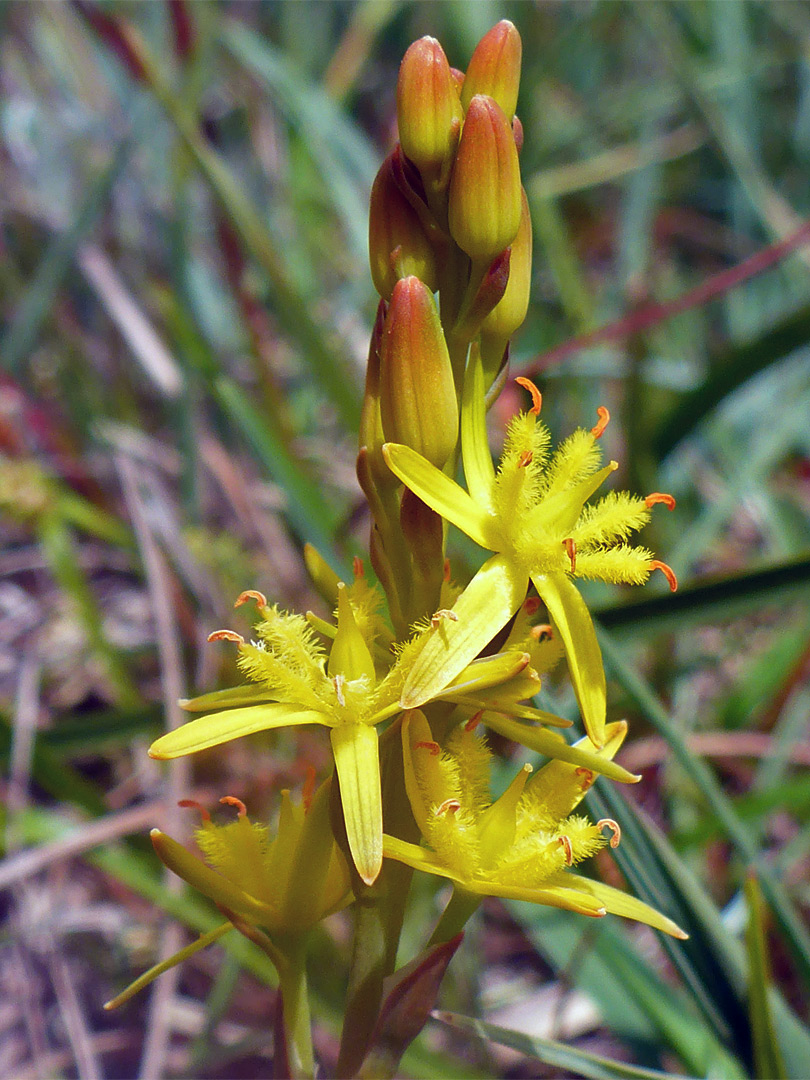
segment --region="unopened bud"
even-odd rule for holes
[[[436,39],[426,36],[415,42],[406,51],[400,67],[397,91],[397,111],[400,142],[404,153],[424,173],[436,175],[448,167],[457,144],[463,115],[458,90],[443,49]]]
[[[435,254],[416,212],[401,191],[394,178],[392,167],[392,155],[388,156],[377,174],[371,191],[369,229],[369,251],[372,276],[376,289],[384,299],[389,299],[397,280],[410,275],[418,276],[434,292],[438,286]]]
[[[521,213],[520,224],[517,235],[511,246],[508,283],[502,297],[483,322],[482,331],[485,335],[499,338],[505,344],[523,322],[528,308],[531,277],[532,247],[532,229],[529,209],[525,191],[521,190]]]
[[[475,95],[470,102],[451,177],[448,208],[450,232],[457,244],[475,261],[491,261],[515,240],[519,227],[521,214],[521,188],[518,156],[510,124],[500,106],[487,95]]]
[[[397,281],[392,294],[381,342],[380,411],[385,439],[410,446],[439,468],[443,466],[456,446],[458,431],[458,407],[450,358],[436,306],[430,289],[414,275]]]
[[[501,20],[479,41],[468,66],[461,96],[462,107],[466,110],[475,94],[487,94],[500,105],[508,120],[512,120],[516,108],[521,70],[522,46],[520,35],[514,25],[509,20]]]

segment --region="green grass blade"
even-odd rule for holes
[[[746,931],[746,942],[748,957],[749,989],[749,1004],[757,1080],[787,1080],[784,1062],[777,1038],[769,997],[771,985],[770,965],[765,931],[762,895],[755,875],[749,875],[745,884],[745,894],[748,910],[748,921]]]

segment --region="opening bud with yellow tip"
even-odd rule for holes
[[[501,20],[478,43],[468,66],[461,94],[462,107],[466,110],[475,94],[487,94],[499,104],[507,117],[511,121],[516,109],[521,70],[522,50],[521,38],[515,26],[509,20]]]
[[[453,76],[444,51],[437,39],[427,36],[415,42],[406,51],[400,67],[397,90],[397,112],[400,141],[403,151],[425,176],[440,177],[449,166],[457,145],[463,114],[456,81]]]
[[[369,252],[372,277],[378,293],[385,299],[389,299],[397,280],[410,275],[418,276],[434,292],[438,285],[435,253],[415,211],[397,185],[392,169],[392,155],[388,156],[378,172],[371,191],[369,227]]]
[[[457,245],[475,261],[491,261],[514,241],[519,229],[521,213],[521,187],[518,154],[510,122],[497,102],[485,95],[475,95],[470,102],[450,181],[448,213],[450,232]]]
[[[458,434],[458,408],[451,363],[434,298],[428,286],[414,275],[398,280],[394,288],[385,323],[381,345],[380,406],[383,429],[386,440],[409,445],[439,469],[443,466],[455,448]]]

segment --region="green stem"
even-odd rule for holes
[[[456,885],[451,897],[427,945],[427,949],[448,941],[457,935],[463,928],[482,902],[482,896],[477,894],[468,892]]]
[[[283,1015],[283,1022],[291,1079],[296,1080],[315,1077],[315,1064],[312,1045],[310,1013],[306,969],[307,936],[299,936],[285,943],[282,948],[283,961],[278,968]]]

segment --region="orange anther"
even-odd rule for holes
[[[549,624],[538,624],[531,629],[530,636],[539,642],[552,640],[554,638],[553,627]]]
[[[532,462],[533,458],[533,453],[530,449],[522,452],[518,460],[518,467],[526,467]]]
[[[307,766],[305,779],[302,789],[302,802],[304,807],[305,813],[309,812],[311,805],[316,783],[316,770],[311,764]]]
[[[471,716],[464,725],[464,730],[469,732],[475,729],[481,721],[484,710],[482,709]]]
[[[656,569],[661,570],[667,579],[671,592],[677,591],[678,585],[677,578],[675,572],[664,562],[657,560],[653,560],[649,563],[651,572]]]
[[[259,607],[263,608],[267,607],[267,600],[262,592],[255,590],[245,590],[238,595],[233,607],[237,608],[242,605],[250,599],[255,600]]]
[[[621,839],[621,830],[619,825],[614,819],[604,818],[597,821],[597,828],[600,830],[606,827],[610,829],[613,834],[610,839],[610,847],[614,849],[618,847]]]
[[[458,617],[456,613],[449,609],[440,609],[431,616],[431,626],[433,630],[437,629],[443,619],[447,619],[456,622],[458,621]]]
[[[575,573],[576,565],[576,552],[577,550],[575,541],[569,537],[562,541],[562,543],[566,550],[571,566],[571,574]]]
[[[449,812],[456,813],[461,807],[461,803],[456,799],[451,798],[446,800],[438,806],[436,807],[435,812],[436,816],[442,816]]]
[[[239,819],[246,817],[247,811],[244,803],[239,799],[237,797],[228,795],[220,798],[219,802],[224,805],[228,805],[236,807]]]
[[[670,510],[674,510],[676,505],[675,498],[670,494],[658,492],[653,492],[645,498],[645,503],[648,508],[660,503],[665,505]]]
[[[433,741],[421,741],[414,744],[414,749],[426,749],[430,751],[431,756],[437,756],[442,752],[439,744]]]
[[[445,558],[443,566],[443,580],[447,583],[449,583],[451,578],[450,562],[450,558]]]
[[[244,644],[244,638],[238,633],[228,629],[222,629],[213,632],[208,635],[207,641],[211,642],[223,640]]]
[[[566,865],[572,865],[573,861],[573,852],[570,838],[566,835],[559,836],[558,843],[564,848],[565,859]]]
[[[592,435],[597,439],[602,435],[610,420],[609,410],[604,406],[599,406],[596,411],[599,418],[598,422],[591,430]]]
[[[365,570],[363,560],[358,556],[354,556],[353,561],[353,571],[355,579],[365,577]]]
[[[206,808],[196,800],[190,799],[182,799],[178,801],[177,805],[182,808],[189,808],[197,810],[200,814],[203,822],[209,822],[211,818],[210,814]]]
[[[519,385],[530,392],[533,402],[533,407],[529,410],[531,414],[539,415],[542,404],[542,395],[534,383],[526,377],[517,377],[515,380]]]
[[[535,614],[541,605],[541,601],[539,597],[529,597],[524,601],[523,608],[528,617]]]
[[[585,767],[579,767],[575,769],[575,775],[582,777],[581,784],[582,791],[587,791],[593,783],[595,779],[595,773],[591,770]]]

